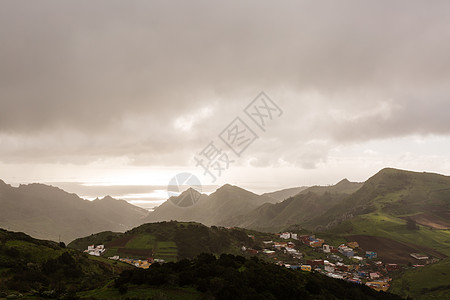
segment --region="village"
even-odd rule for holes
[[[364,284],[378,291],[387,291],[390,286],[389,282],[391,281],[393,272],[401,270],[403,266],[399,264],[391,263],[384,263],[379,259],[375,251],[361,249],[358,243],[354,241],[347,242],[335,247],[326,243],[324,239],[318,238],[314,235],[300,235],[290,232],[284,232],[275,235],[279,241],[266,240],[262,241],[262,250],[242,246],[241,251],[251,255],[265,256],[273,261],[277,264],[292,269],[299,269],[304,271],[321,273],[332,278],[344,280],[359,284]],[[436,259],[430,259],[428,256],[417,253],[409,254],[419,263],[409,266],[415,268],[419,268],[427,264],[436,262]],[[309,259],[305,259],[305,251],[310,252],[308,256],[314,255],[316,258]],[[255,239],[254,235],[249,235],[250,238]]]
[[[290,232],[284,232],[273,235],[273,239],[279,241],[255,239],[254,235],[247,235],[254,242],[252,246],[243,246],[239,249],[244,256],[256,256],[260,258],[294,270],[300,270],[308,272],[318,272],[332,278],[339,279],[358,284],[364,284],[378,291],[387,291],[390,286],[391,276],[393,272],[401,270],[403,266],[399,264],[382,262],[375,251],[361,249],[358,243],[354,241],[343,243],[336,247],[326,243],[324,239],[318,238],[314,235],[301,235]],[[165,263],[164,259],[153,258],[141,259],[122,257],[115,255],[107,258],[112,260],[126,263],[138,268],[147,269],[154,263]],[[415,268],[419,268],[427,264],[436,262],[436,259],[431,259],[427,256],[419,253],[413,253],[409,255],[419,263],[409,266]],[[94,256],[102,256],[106,251],[105,245],[89,245],[84,252]]]
[[[152,258],[142,259],[126,258],[122,258],[117,255],[109,257],[108,258],[108,259],[125,263],[132,265],[138,268],[147,269],[149,268],[151,264],[156,263],[165,263],[164,259]],[[106,252],[106,249],[104,245],[89,245],[87,249],[83,251],[89,255],[96,256],[100,256]]]

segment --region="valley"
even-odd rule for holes
[[[226,254],[249,260],[253,259],[295,272],[309,272],[355,284],[370,285],[371,289],[388,291],[398,295],[421,299],[433,299],[434,295],[448,295],[450,278],[446,272],[439,272],[446,263],[450,254],[450,234],[448,223],[450,178],[436,174],[412,172],[387,168],[382,170],[363,183],[351,182],[345,179],[335,185],[306,187],[283,190],[279,193],[258,195],[235,186],[225,185],[210,195],[196,194],[194,190],[178,197],[194,196],[199,198],[195,205],[188,207],[176,207],[177,199],[170,199],[150,213],[125,202],[108,197],[90,202],[51,186],[30,185],[14,188],[4,183],[0,184],[0,203],[4,209],[1,214],[8,216],[8,227],[21,229],[32,236],[4,231],[2,241],[3,254],[0,269],[3,277],[0,287],[4,294],[16,292],[30,294],[56,293],[60,296],[74,293],[80,297],[100,298],[112,295],[118,299],[134,295],[175,295],[194,299],[205,291],[199,290],[199,282],[186,286],[170,285],[170,289],[146,285],[116,284],[111,279],[126,270],[147,269],[150,273],[157,266],[195,260],[206,252],[218,259]],[[61,290],[55,284],[56,277],[40,274],[51,263],[61,274],[65,288]],[[64,244],[33,239],[42,235],[57,241],[56,236],[76,238],[66,248]],[[422,276],[421,270],[434,276],[436,280],[428,283],[424,282],[415,289],[409,287]],[[20,269],[28,284],[20,288],[14,285]],[[95,269],[96,279],[92,285],[83,283],[91,276],[82,275]],[[95,256],[84,253],[98,245],[106,249]],[[40,222],[33,218],[33,213],[48,217],[48,221]],[[20,263],[12,263],[11,254],[21,258]],[[31,203],[36,207],[36,211],[21,208]],[[31,229],[30,220],[37,223]],[[54,210],[46,209],[51,204]]]

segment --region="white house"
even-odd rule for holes
[[[89,245],[87,250],[83,251],[86,252],[90,255],[96,256],[100,256],[102,253],[106,251],[104,245],[99,245],[96,247],[93,245]]]
[[[330,264],[329,265],[325,265],[324,268],[325,271],[332,273],[335,271],[335,266]]]
[[[286,233],[281,233],[279,237],[283,239],[289,239],[291,236],[292,235],[288,232],[284,232]]]

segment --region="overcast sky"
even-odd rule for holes
[[[0,178],[9,183],[37,182],[75,182],[79,183],[165,186],[174,175],[180,172],[193,172],[204,185],[231,183],[259,192],[292,186],[335,183],[346,176],[350,180],[363,181],[385,166],[450,174],[450,1],[285,1],[280,3],[257,1],[0,1]],[[193,158],[212,141],[225,152],[229,151],[218,135],[238,116],[259,136],[239,157],[229,154],[234,161],[213,183]],[[244,114],[244,109],[263,90],[283,112],[269,121],[263,132]]]

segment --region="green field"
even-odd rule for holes
[[[450,257],[438,263],[426,266],[422,268],[412,269],[408,270],[394,278],[389,291],[404,297],[411,296],[415,299],[450,299]]]
[[[155,255],[156,258],[162,258],[166,260],[167,261],[176,261],[177,259],[177,247],[175,243],[176,242],[169,241],[165,241],[167,242],[157,242],[157,245]]]
[[[4,246],[16,249],[20,252],[20,255],[26,257],[29,261],[33,261],[38,263],[42,263],[50,259],[54,259],[62,254],[66,250],[55,250],[47,247],[43,245],[37,245],[33,243],[25,241],[19,240],[10,240],[5,243]]]
[[[176,243],[172,241],[158,241],[154,235],[150,234],[139,234],[134,236],[123,246],[114,246],[108,247],[108,244],[106,244],[107,250],[104,255],[105,257],[109,257],[117,255],[121,257],[126,257],[140,259],[146,259],[149,257],[163,259],[166,261],[177,261],[178,253]]]
[[[386,214],[376,212],[356,217],[350,220],[344,222],[332,230],[331,232],[338,234],[346,233],[368,235],[383,237],[388,238],[402,242],[413,244],[430,248],[438,251],[450,257],[450,230],[439,230],[433,229],[423,226],[419,226],[420,230],[408,230],[406,227],[406,221]]]
[[[127,243],[125,247],[131,249],[149,249],[147,248],[154,249],[155,247],[155,240],[156,240],[154,236],[149,234],[142,234],[134,237],[128,242]]]

